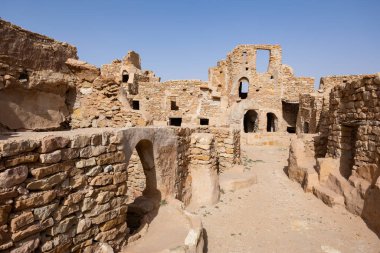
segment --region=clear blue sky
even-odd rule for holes
[[[134,50],[141,54],[143,68],[152,70],[164,80],[177,79],[198,79],[207,80],[208,68],[213,66],[238,44],[281,44],[283,51],[283,63],[290,65],[298,76],[312,76],[318,79],[322,76],[337,74],[355,74],[380,72],[380,0],[269,0],[265,1],[245,0],[149,0],[120,1],[116,0],[68,0],[62,1],[45,0],[1,0],[0,9],[1,18],[38,33],[47,35],[61,41],[65,41],[77,47],[79,58],[98,66],[110,62],[116,58],[121,58],[130,50]]]

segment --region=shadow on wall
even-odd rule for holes
[[[2,108],[0,111],[0,122],[6,130],[16,131],[35,130],[42,130],[46,131],[51,130],[65,130],[70,128],[68,120],[69,115],[73,110],[76,94],[75,88],[66,92],[66,96],[61,96],[57,94],[49,93],[40,91],[17,89],[7,89],[0,92],[0,107]]]

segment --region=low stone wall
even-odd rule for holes
[[[127,205],[135,199],[129,194],[136,185],[137,177],[128,177],[127,164],[134,148],[142,140],[149,140],[153,145],[157,183],[156,187],[161,193],[163,198],[175,192],[174,185],[165,185],[175,176],[176,158],[176,138],[169,129],[134,129],[94,131],[89,129],[85,131],[44,133],[23,134],[18,137],[0,141],[1,158],[0,163],[0,249],[12,252],[28,252],[36,249],[43,252],[78,252],[94,245],[94,241],[105,242],[117,250],[125,243],[128,233],[128,224],[126,219]],[[144,154],[140,159],[145,160]]]
[[[221,129],[217,138],[211,133],[206,134],[213,145],[206,145],[202,152],[210,156],[209,161],[203,156],[197,156],[194,145],[191,141],[193,135],[197,135],[196,129],[180,128],[155,128],[97,129],[80,129],[65,132],[15,133],[0,136],[0,249],[5,252],[27,252],[35,250],[43,252],[80,252],[94,249],[99,243],[106,243],[117,251],[126,243],[129,236],[128,210],[132,203],[135,208],[138,198],[152,198],[152,202],[155,206],[164,198],[177,198],[189,204],[192,197],[192,175],[190,165],[194,167],[204,163],[207,167],[211,164],[217,177],[219,153],[216,148],[217,139],[221,141],[224,135],[226,142],[224,146],[232,145],[231,150],[239,151],[238,132]],[[228,162],[234,163],[234,155],[230,155]]]

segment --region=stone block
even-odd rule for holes
[[[21,228],[30,224],[34,222],[34,217],[33,213],[29,211],[29,212],[22,213],[21,215],[17,216],[11,220],[10,224],[11,228],[11,231],[14,232],[18,231]]]
[[[17,211],[24,210],[24,209],[37,207],[48,204],[49,203],[53,200],[54,200],[56,196],[56,192],[54,191],[44,191],[46,192],[36,193],[31,195],[28,197],[29,198],[16,200],[15,205],[15,210]]]
[[[106,165],[116,163],[121,163],[125,161],[125,156],[124,152],[120,151],[113,153],[109,153],[103,154],[98,157],[97,158],[97,164],[100,165]]]
[[[339,170],[339,161],[340,160],[329,157],[327,158],[318,158],[317,161],[317,169],[319,176],[319,181],[322,183],[326,182],[326,181],[331,173],[332,173]]]
[[[12,240],[16,242],[21,240],[34,234],[38,233],[43,230],[44,230],[49,227],[53,226],[54,222],[52,218],[49,218],[41,223],[32,225],[18,232],[12,234]]]
[[[96,165],[96,161],[95,158],[90,158],[85,160],[81,160],[77,162],[76,163],[76,167],[78,168],[82,168],[91,166],[95,166]]]
[[[40,238],[36,237],[37,238],[31,238],[31,239],[24,242],[19,246],[11,250],[10,253],[26,253],[35,252],[40,243]]]
[[[24,165],[20,165],[20,166],[8,169],[0,173],[0,188],[9,188],[22,183],[26,180],[28,173],[28,168]]]
[[[54,203],[49,205],[33,209],[33,213],[36,221],[37,220],[43,221],[50,217],[53,212],[57,209],[58,205],[58,203]]]
[[[16,166],[22,164],[28,163],[32,163],[37,161],[39,157],[39,154],[35,153],[26,153],[28,154],[24,154],[17,156],[19,157],[13,157],[9,159],[5,160],[4,165],[7,167],[11,167]]]
[[[70,142],[70,139],[66,137],[58,136],[45,136],[41,141],[40,153],[48,153],[56,150],[59,149],[65,148]]]
[[[74,168],[74,163],[70,161],[65,162],[51,165],[49,166],[31,169],[31,174],[37,179],[41,179],[47,176],[58,173],[58,172],[69,171],[73,166]]]
[[[76,135],[78,136],[74,136],[71,141],[71,148],[82,148],[91,144],[91,137],[86,135]]]
[[[52,163],[59,163],[57,162],[61,161],[62,156],[61,155],[61,150],[56,150],[56,151],[49,153],[44,154],[40,154],[40,162],[43,163],[51,164]]]
[[[95,177],[91,180],[90,185],[95,186],[102,186],[106,185],[113,184],[113,175],[100,175]]]
[[[30,190],[49,190],[51,189],[62,182],[66,179],[67,175],[65,172],[61,172],[50,177],[39,180],[33,181],[27,184],[26,188]]]

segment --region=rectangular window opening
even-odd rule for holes
[[[181,126],[182,122],[182,118],[169,118],[169,125],[172,126]]]
[[[200,121],[200,125],[209,125],[209,119],[205,118],[201,118]]]
[[[268,72],[270,60],[270,50],[257,50],[256,53],[256,72],[259,73],[264,73]]]
[[[140,110],[140,105],[138,100],[133,100],[132,103],[132,109],[135,110]]]
[[[179,108],[176,103],[177,102],[172,100],[171,103],[171,110],[179,110]]]

